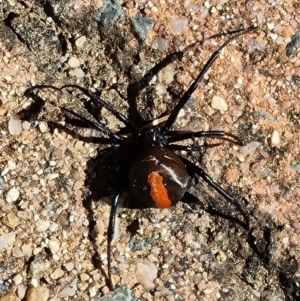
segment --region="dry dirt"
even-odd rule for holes
[[[66,84],[77,84],[93,91],[140,126],[171,109],[211,55],[228,37],[210,37],[221,32],[257,25],[258,30],[238,38],[226,47],[178,118],[174,128],[188,130],[224,129],[240,137],[244,143],[257,142],[258,147],[247,155],[237,146],[226,143],[205,153],[200,164],[210,176],[236,197],[249,218],[247,225],[238,210],[200,181],[191,185],[190,191],[201,202],[181,203],[169,210],[147,209],[123,209],[119,214],[119,236],[113,248],[114,282],[117,288],[125,284],[139,300],[300,300],[300,207],[299,203],[300,191],[299,177],[300,169],[300,53],[299,48],[300,8],[296,1],[273,0],[267,1],[179,1],[163,0],[141,1],[121,1],[123,12],[115,25],[99,28],[101,7],[108,1],[59,0],[0,0],[0,156],[0,300],[7,298],[34,300],[35,293],[42,291],[41,300],[97,300],[110,294],[107,284],[106,232],[110,207],[110,196],[114,188],[109,179],[121,162],[115,159],[120,153],[117,146],[99,142],[102,133],[89,129],[80,129],[67,125],[59,107],[64,106],[88,116],[81,101],[83,97],[78,91],[41,89],[36,93],[25,93],[33,86],[43,84],[59,87]],[[148,291],[136,281],[136,260],[146,258],[158,268],[154,289]],[[143,44],[133,32],[132,21],[139,12],[154,20],[154,25]],[[184,50],[183,56],[155,74],[145,88],[137,84],[146,74],[169,54]],[[122,128],[123,124],[102,108],[101,121],[115,132]],[[188,27],[177,35],[170,21],[179,17],[188,18]],[[229,109],[223,112],[211,107],[214,95],[226,100]],[[152,43],[157,36],[168,42],[166,51],[153,50]],[[20,133],[12,134],[21,122]]]

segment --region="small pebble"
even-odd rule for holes
[[[39,280],[34,278],[32,278],[29,283],[30,283],[30,284],[33,288],[37,288],[39,285]]]
[[[12,80],[12,76],[8,75],[9,76],[5,76],[4,79],[8,82],[10,82]]]
[[[82,273],[80,276],[81,281],[88,281],[90,278],[88,274],[86,273]]]
[[[31,263],[29,269],[30,275],[35,279],[39,279],[44,276],[44,265],[43,258],[39,255],[38,255],[34,257],[34,259]]]
[[[23,300],[24,296],[25,296],[26,290],[25,286],[21,285],[18,285],[17,294],[19,297],[20,298]]]
[[[96,286],[93,286],[89,288],[89,293],[90,297],[95,297],[97,294],[98,290]]]
[[[8,130],[11,135],[19,135],[22,131],[22,122],[19,116],[15,114],[12,114],[10,117],[10,119],[8,125]]]
[[[74,263],[72,262],[68,262],[70,263],[66,263],[64,266],[67,270],[67,271],[71,272],[70,271],[74,269]]]
[[[47,230],[49,228],[50,222],[47,220],[38,220],[36,223],[36,229],[38,232],[42,232]]]
[[[45,133],[49,131],[48,125],[44,122],[40,122],[42,123],[39,123],[39,128],[41,132],[41,133]]]
[[[219,257],[220,261],[226,261],[227,257],[227,256],[221,249],[219,252]]]
[[[174,34],[178,35],[182,34],[187,31],[188,27],[188,18],[183,16],[178,16],[180,17],[175,17],[170,20],[170,24],[171,30],[172,30]]]
[[[14,243],[16,239],[16,233],[14,232],[10,232],[1,236],[0,237],[0,252],[1,252],[10,248]]]
[[[40,286],[40,287],[33,288],[31,287],[26,291],[25,298],[26,301],[47,301],[49,298],[49,290],[48,288],[44,286]]]
[[[7,162],[7,166],[9,170],[14,170],[16,167],[16,163],[10,160]]]
[[[119,20],[123,19],[124,15],[124,13],[123,9],[118,0],[104,0],[103,3],[102,7],[96,13],[96,17],[98,20],[98,27],[100,30],[104,30],[116,24]]]
[[[1,173],[0,180],[0,190],[3,190],[5,188],[6,184],[6,183],[5,179],[2,175]]]
[[[52,254],[56,254],[60,249],[60,246],[58,241],[56,240],[50,240],[48,244],[49,247],[52,253]]]
[[[148,36],[154,25],[154,21],[152,20],[148,17],[139,13],[133,18],[132,23],[132,29],[133,31],[140,43],[144,43],[146,40]]]
[[[300,29],[299,29],[292,38],[290,42],[287,44],[286,49],[286,55],[289,56],[290,56],[296,52],[297,48],[297,46],[300,42]]]
[[[63,289],[59,294],[60,297],[64,298],[65,297],[69,297],[67,296],[71,297],[75,295],[77,290],[77,278],[75,278],[72,282]]]
[[[4,295],[3,294],[0,298],[0,301],[22,301],[13,293],[8,293]]]
[[[171,84],[174,78],[175,74],[176,73],[174,68],[172,66],[168,66],[162,70],[158,73],[158,78],[160,82],[162,82],[167,85]]]
[[[15,247],[14,249],[13,247],[12,253],[13,257],[18,258],[23,257],[24,255],[20,247]]]
[[[72,68],[79,67],[80,65],[80,61],[75,57],[71,57],[68,61],[69,66]]]
[[[218,110],[222,112],[226,111],[228,110],[228,106],[224,98],[223,98],[219,96],[213,96],[211,105],[213,109]]]
[[[6,202],[10,203],[14,202],[18,200],[20,194],[18,189],[14,187],[13,187],[7,192],[6,197]]]
[[[73,70],[69,71],[69,73],[71,76],[75,76],[79,79],[85,76],[85,74],[81,68],[80,68]]]
[[[50,276],[51,278],[55,280],[63,276],[64,275],[64,271],[62,269],[58,268],[54,270],[54,271]]]
[[[153,40],[151,45],[152,49],[156,49],[162,52],[164,52],[168,50],[169,48],[169,41],[160,37],[155,37]]]
[[[11,228],[15,228],[16,227],[20,224],[20,220],[18,216],[15,213],[11,212],[7,214],[3,219],[4,220],[2,220],[5,225]]]
[[[86,41],[86,36],[82,36],[80,37],[77,39],[76,38],[75,45],[79,48],[83,47],[83,46]]]
[[[252,153],[259,147],[260,143],[254,141],[249,143],[245,146],[241,148],[241,152],[244,156],[248,155]]]
[[[137,262],[136,279],[137,277],[138,282],[142,285],[144,289],[148,290],[153,289],[155,288],[154,279],[157,278],[157,272],[158,272],[157,268],[154,263],[150,262],[148,259],[144,259]]]
[[[276,130],[274,130],[271,135],[271,145],[274,146],[278,146],[280,143],[280,135],[278,131]]]
[[[6,167],[2,170],[1,175],[2,176],[6,175],[9,171],[9,169],[10,168]]]
[[[23,278],[21,274],[18,274],[14,276],[13,279],[14,283],[17,285],[21,284],[23,280]]]
[[[208,295],[214,292],[214,287],[209,287],[204,290],[204,294]]]
[[[26,121],[23,121],[22,124],[22,128],[25,130],[29,130],[31,125],[30,122]]]

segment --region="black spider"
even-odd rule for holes
[[[107,248],[108,260],[108,277],[109,287],[113,290],[111,259],[111,246],[114,235],[116,212],[121,194],[127,186],[133,195],[136,202],[145,207],[169,208],[179,202],[187,191],[190,178],[195,175],[200,177],[229,202],[235,205],[248,223],[248,218],[237,201],[208,175],[204,170],[187,159],[175,153],[176,151],[201,152],[206,149],[218,146],[223,143],[184,146],[176,143],[189,139],[202,138],[215,138],[228,141],[239,145],[243,145],[242,141],[237,137],[225,131],[172,131],[171,129],[180,111],[188,101],[210,67],[218,57],[222,49],[235,38],[256,29],[255,27],[230,32],[235,34],[225,42],[219,49],[214,52],[190,87],[183,95],[165,122],[160,125],[151,125],[140,129],[130,120],[111,105],[84,88],[76,85],[65,85],[59,89],[51,86],[39,85],[32,88],[30,90],[41,88],[53,88],[59,90],[66,88],[74,88],[78,89],[88,96],[95,104],[104,107],[123,123],[130,132],[130,135],[123,135],[114,133],[105,125],[89,110],[97,122],[89,120],[75,112],[65,108],[60,108],[66,116],[70,115],[94,129],[106,135],[112,144],[124,146],[126,150],[123,160],[123,164],[119,172],[119,180],[114,188],[108,230],[108,244]],[[128,181],[124,181],[124,174]]]

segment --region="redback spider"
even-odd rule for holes
[[[93,114],[89,111],[98,122],[92,121],[66,108],[60,108],[64,114],[73,116],[92,128],[106,135],[112,144],[124,146],[127,150],[119,174],[125,175],[129,182],[119,180],[114,190],[107,234],[108,240],[107,245],[108,267],[108,282],[110,289],[113,289],[112,276],[112,243],[115,233],[115,220],[121,193],[128,187],[136,202],[145,207],[168,208],[177,204],[188,190],[190,178],[196,176],[200,177],[210,186],[229,202],[235,205],[248,223],[248,218],[235,198],[214,181],[204,170],[186,158],[182,157],[177,151],[200,152],[208,148],[213,148],[223,143],[196,145],[181,145],[176,143],[190,139],[201,138],[214,138],[231,142],[243,146],[242,140],[228,132],[218,130],[212,131],[172,131],[171,129],[180,111],[191,97],[206,73],[220,54],[221,50],[234,39],[258,28],[253,26],[246,29],[238,30],[231,32],[232,36],[217,50],[211,56],[195,80],[181,98],[164,123],[145,127],[140,129],[130,120],[118,111],[110,104],[106,102],[88,90],[76,85],[66,85],[60,88],[44,85],[38,85],[29,90],[41,88],[53,88],[57,90],[68,88],[78,89],[86,95],[96,104],[107,109],[129,129],[130,135],[122,135],[114,133]]]

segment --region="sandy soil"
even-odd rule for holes
[[[103,4],[106,8],[109,1],[0,0],[0,144],[0,300],[21,300],[26,295],[27,300],[109,300],[110,293],[107,284],[106,233],[110,207],[110,196],[114,189],[112,176],[123,160],[117,145],[96,143],[103,135],[95,130],[78,128],[67,124],[59,107],[67,107],[88,117],[82,101],[88,101],[77,90],[42,89],[35,93],[24,93],[33,86],[43,84],[59,87],[66,84],[77,84],[93,91],[133,121],[139,127],[171,110],[210,56],[228,38],[212,35],[258,24],[258,30],[238,38],[226,47],[188,103],[180,113],[174,128],[184,130],[222,129],[239,136],[246,145],[255,142],[257,147],[247,154],[246,149],[227,143],[205,152],[200,163],[210,176],[236,197],[249,218],[247,225],[240,212],[200,180],[191,184],[190,191],[201,202],[181,203],[169,210],[150,209],[144,210],[123,208],[119,213],[119,234],[113,249],[114,282],[117,287],[125,286],[133,296],[129,300],[300,300],[300,225],[299,221],[300,125],[300,54],[299,47],[300,9],[296,1],[273,0],[267,1],[173,1],[169,0],[131,1],[111,1],[111,15],[103,16]],[[147,258],[158,270],[153,289],[148,290],[136,280],[136,262]],[[170,53],[184,51],[181,59],[171,61],[169,65],[153,76],[145,88],[138,85],[147,73]],[[145,28],[144,42],[133,28],[134,20],[139,12],[153,22],[153,29]],[[115,133],[124,125],[103,108],[98,110],[102,122]],[[191,160],[199,160],[195,157],[180,153]],[[130,199],[130,194],[124,192],[124,198]],[[162,40],[165,46],[156,46]]]

